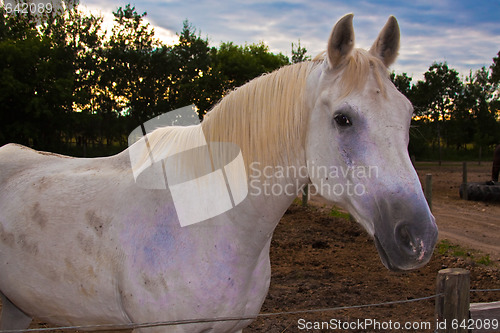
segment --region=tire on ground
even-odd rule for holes
[[[500,184],[491,185],[487,185],[486,183],[483,182],[479,183],[468,183],[466,188],[468,200],[479,201],[500,202]],[[460,198],[463,198],[464,188],[464,184],[462,184],[459,190]]]

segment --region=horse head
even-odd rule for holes
[[[332,31],[321,65],[311,73],[307,83],[308,103],[311,113],[306,143],[306,156],[309,178],[320,194],[326,198],[347,208],[351,214],[373,237],[383,264],[391,270],[406,270],[421,267],[430,260],[437,238],[437,226],[424,196],[418,176],[410,160],[408,152],[409,130],[413,109],[408,99],[398,91],[389,79],[388,68],[396,59],[399,47],[400,29],[395,18],[391,16],[369,51],[354,48],[353,15],[348,15],[341,18]]]

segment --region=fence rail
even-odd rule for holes
[[[500,301],[496,302],[484,303],[470,303],[470,317],[475,321],[479,322],[484,323],[491,319],[495,318],[500,320]],[[486,330],[482,328],[474,330],[474,332],[479,333],[491,331],[492,330]]]
[[[92,331],[113,331],[192,324],[214,322],[256,320],[254,319],[291,315],[331,312],[344,310],[383,306],[417,302],[432,299],[436,301],[436,332],[442,333],[447,332],[459,333],[472,331],[476,333],[500,331],[500,302],[482,303],[469,303],[469,292],[498,292],[500,289],[469,289],[470,279],[470,274],[468,270],[457,268],[439,270],[436,282],[436,294],[419,298],[358,305],[311,309],[269,313],[261,313],[254,316],[206,318],[140,323],[132,323],[120,325],[111,324],[105,325],[72,326],[10,330],[0,330],[0,333],[10,333],[60,331],[73,331],[77,330]],[[471,330],[471,323],[484,323],[496,319],[498,324],[496,329],[485,329],[484,325],[479,329]],[[439,323],[448,323],[440,327]]]
[[[1,333],[43,332],[54,330],[61,331],[75,330],[94,331],[127,330],[142,328],[147,328],[163,326],[169,326],[201,323],[214,322],[235,321],[254,320],[260,318],[274,317],[278,316],[289,315],[307,314],[325,312],[330,312],[353,309],[383,306],[416,302],[432,299],[441,295],[437,294],[419,298],[409,299],[359,305],[345,306],[313,309],[309,309],[290,311],[267,313],[261,313],[254,316],[232,317],[205,318],[170,321],[151,322],[147,323],[134,323],[119,325],[110,324],[106,325],[67,326],[63,327],[25,329],[19,330],[0,330]]]

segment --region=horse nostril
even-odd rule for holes
[[[409,229],[408,225],[404,223],[399,223],[396,227],[395,233],[396,241],[400,249],[408,255],[419,255],[419,246],[415,242]]]

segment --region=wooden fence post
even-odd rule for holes
[[[462,199],[464,200],[468,200],[467,185],[468,180],[466,179],[468,178],[467,173],[467,162],[463,162],[463,174],[462,189],[463,187],[462,195]]]
[[[429,207],[432,212],[432,174],[428,174],[426,175],[425,188],[425,197],[429,206]]]
[[[468,332],[468,325],[470,301],[469,297],[470,285],[470,271],[459,268],[448,268],[439,270],[436,283],[436,292],[443,295],[437,297],[435,306],[436,318],[436,332],[442,332],[464,333]]]
[[[307,184],[303,187],[302,192],[302,206],[307,206],[308,197],[309,193],[309,184]]]

